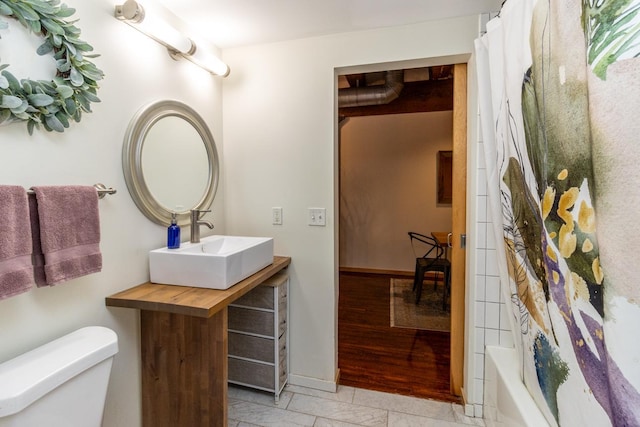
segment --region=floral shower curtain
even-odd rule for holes
[[[487,33],[476,42],[481,123],[489,183],[490,208],[495,226],[496,241],[503,242],[498,251],[502,282],[511,302],[514,338],[522,363],[521,368],[524,383],[551,425],[574,426],[640,426],[640,417],[640,245],[640,171],[640,0],[507,0],[498,16],[487,24]]]

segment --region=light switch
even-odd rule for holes
[[[326,226],[326,208],[308,208],[308,225],[315,226]]]
[[[272,224],[275,225],[282,225],[283,223],[283,212],[281,207],[273,207],[272,210]]]

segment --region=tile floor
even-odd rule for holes
[[[484,426],[484,420],[465,416],[461,405],[341,386],[335,394],[297,386],[288,385],[281,394],[279,403],[275,404],[272,394],[252,390],[229,385],[229,427],[280,427],[299,426],[322,427],[355,427],[359,426],[380,427],[443,427],[466,426]]]

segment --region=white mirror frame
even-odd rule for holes
[[[208,158],[209,167],[207,184],[203,195],[195,206],[185,207],[184,211],[177,212],[178,225],[189,225],[191,209],[206,210],[211,206],[217,190],[219,174],[219,161],[214,139],[208,127],[200,115],[189,106],[179,101],[171,100],[162,100],[151,103],[140,109],[132,119],[125,135],[122,154],[123,170],[127,187],[135,204],[144,215],[155,223],[166,226],[170,224],[173,211],[161,204],[154,196],[145,180],[142,164],[142,154],[147,134],[153,125],[163,118],[171,116],[181,118],[191,124],[196,130],[202,139]],[[181,148],[176,146],[177,151]]]

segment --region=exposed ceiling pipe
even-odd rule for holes
[[[398,70],[396,71],[387,71],[385,74],[385,81],[384,85],[359,87],[353,87],[340,89],[338,96],[339,107],[350,107],[387,104],[399,97],[400,93],[404,86],[404,70]]]

